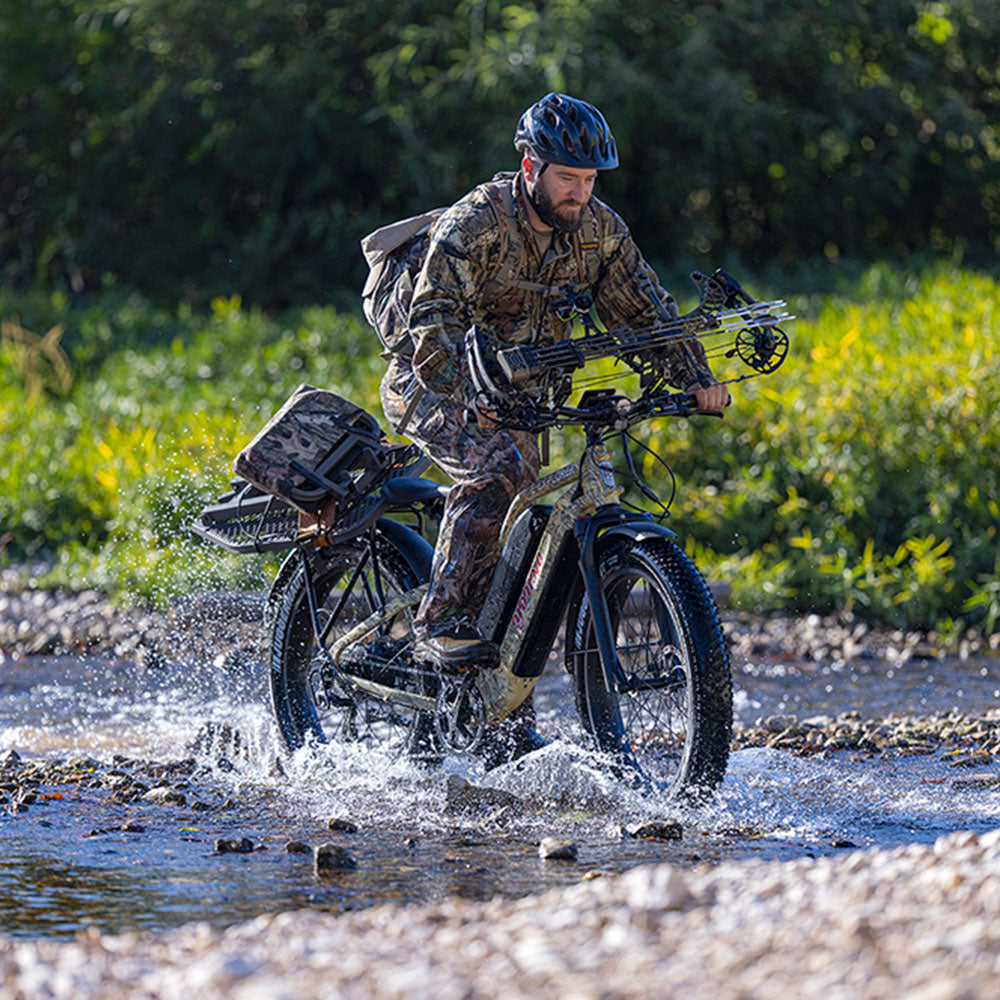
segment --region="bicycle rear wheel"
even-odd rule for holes
[[[273,610],[270,680],[273,710],[282,742],[292,752],[309,743],[339,742],[363,745],[393,754],[428,755],[431,751],[431,719],[426,713],[402,703],[383,699],[350,683],[331,667],[324,650],[359,622],[424,581],[426,573],[414,568],[387,536],[377,532],[373,546],[363,539],[319,551],[311,556],[311,576],[324,642],[318,642],[310,612],[307,574],[301,565],[292,573]],[[415,607],[401,609],[365,640],[368,649],[358,669],[346,663],[346,670],[404,692],[428,694],[428,682],[408,657],[412,639],[411,617]]]
[[[732,690],[728,656],[715,602],[697,568],[675,544],[663,538],[639,542],[614,536],[599,546],[598,559],[601,586],[609,609],[614,640],[625,682],[617,692],[608,689],[598,651],[591,611],[585,592],[570,607],[567,622],[567,666],[573,676],[577,711],[582,724],[600,750],[628,760],[670,795],[707,793],[721,782],[727,765],[732,724]]]

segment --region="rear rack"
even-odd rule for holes
[[[388,447],[388,459],[374,480],[367,483],[364,493],[350,487],[346,495],[337,501],[336,518],[329,527],[299,540],[299,509],[239,478],[233,480],[228,491],[214,504],[203,509],[191,530],[195,535],[235,553],[261,553],[289,550],[301,544],[313,548],[347,540],[363,533],[370,523],[378,517],[386,503],[382,496],[382,486],[392,478],[420,475],[431,463],[414,444]]]

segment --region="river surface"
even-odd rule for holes
[[[302,758],[277,769],[261,666],[169,665],[143,669],[124,661],[24,657],[0,664],[0,752],[14,748],[24,760],[88,757],[109,768],[117,756],[163,761],[195,756],[199,768],[181,788],[188,800],[184,805],[114,802],[108,790],[75,785],[42,787],[38,800],[23,813],[0,813],[2,932],[21,937],[68,937],[85,927],[161,929],[198,919],[220,927],[265,912],[304,907],[340,912],[383,902],[429,902],[453,895],[476,899],[500,894],[516,896],[578,881],[588,870],[619,872],[640,863],[662,860],[685,866],[743,857],[778,859],[833,853],[846,847],[928,842],[954,829],[988,830],[1000,824],[1000,792],[963,787],[943,753],[882,758],[848,751],[807,758],[769,747],[734,752],[726,779],[713,804],[686,814],[651,803],[617,783],[576,745],[560,739],[522,761],[485,776],[467,761],[450,761],[431,773],[362,752],[332,751],[328,759]],[[893,712],[921,715],[953,708],[983,716],[1000,706],[1000,660],[818,663],[788,661],[734,664],[736,723],[750,726],[760,717],[792,712],[800,718],[854,711],[874,720]],[[510,791],[525,800],[521,818],[448,815],[445,788],[448,773]],[[353,854],[357,868],[317,879],[309,855],[287,853],[286,842],[339,843]],[[623,836],[623,826],[667,816],[681,819],[685,835],[678,841],[648,841]],[[536,844],[547,835],[573,840],[580,848],[577,862],[540,861]],[[540,721],[551,727],[551,694],[568,680],[562,671],[551,671],[538,688]],[[239,732],[239,745],[197,741],[207,722]],[[256,848],[249,854],[217,854],[217,837],[250,837]],[[334,818],[356,823],[357,832],[329,832]],[[961,775],[1000,772],[987,757],[985,765]]]

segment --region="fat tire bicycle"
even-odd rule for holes
[[[630,472],[648,497],[656,497],[635,474],[629,429],[649,419],[698,416],[694,396],[668,391],[649,359],[664,336],[664,326],[653,331],[654,348],[646,350],[633,331],[616,344],[585,324],[593,351],[576,344],[549,353],[496,344],[477,327],[467,335],[466,356],[481,406],[503,425],[536,431],[573,425],[583,428],[586,440],[579,459],[543,477],[514,497],[500,533],[502,554],[478,618],[479,631],[499,647],[498,662],[457,669],[419,660],[413,653],[412,619],[429,580],[435,530],[447,488],[418,475],[428,465],[414,446],[388,446],[376,459],[382,470],[352,496],[349,474],[334,524],[303,536],[295,508],[245,482],[235,481],[229,493],[203,511],[194,531],[234,551],[288,551],[267,598],[265,620],[270,632],[269,678],[273,713],[285,750],[335,743],[373,748],[432,764],[452,755],[477,755],[488,736],[528,699],[549,663],[558,635],[563,632],[563,662],[580,740],[607,760],[614,771],[668,797],[705,795],[719,785],[726,771],[732,727],[732,688],[729,656],[718,610],[707,584],[672,532],[649,512],[624,504],[606,441],[619,436]],[[784,302],[753,303],[733,281],[742,298],[725,314],[697,315],[702,331],[736,330],[734,344],[750,345],[754,370],[772,371],[783,359],[788,341],[777,326]],[[572,371],[598,356],[623,359],[642,380],[636,399],[608,388],[585,390],[575,405],[568,405]],[[571,306],[584,313],[586,301]]]

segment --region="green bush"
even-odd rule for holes
[[[1000,561],[998,545],[1000,362],[994,342],[1000,319],[1000,286],[989,276],[938,265],[913,275],[880,265],[863,272],[852,294],[792,299],[791,352],[776,374],[737,385],[734,404],[723,421],[654,420],[641,435],[676,470],[679,486],[670,523],[705,570],[731,583],[737,607],[842,610],[907,625],[964,620],[993,629],[1000,618]],[[0,293],[0,317],[40,336],[59,324],[74,384],[26,390],[24,368],[10,363],[12,343],[0,349],[0,456],[8,486],[0,500],[0,535],[8,532],[7,559],[40,554],[58,557],[49,581],[101,586],[126,597],[164,598],[195,587],[256,584],[273,566],[194,543],[185,527],[225,487],[233,456],[301,381],[329,387],[381,415],[376,388],[383,369],[375,336],[359,317],[323,306],[268,316],[234,298],[214,300],[210,313],[159,309],[139,297],[110,292],[84,306],[57,295]],[[577,455],[581,435],[554,436],[553,463]],[[640,472],[665,496],[670,489],[661,467],[646,455]],[[719,375],[741,374],[735,361],[717,365]],[[783,292],[747,282],[760,296]]]
[[[674,443],[660,436],[659,445],[677,456],[674,465],[684,485],[674,512],[677,524],[698,558],[732,581],[736,601],[805,610],[850,609],[886,620],[930,624],[940,617],[965,613],[994,627],[997,619],[997,527],[1000,522],[1000,432],[992,415],[1000,404],[1000,361],[993,342],[1000,314],[1000,289],[991,277],[938,266],[909,281],[905,293],[879,297],[870,290],[899,283],[880,267],[866,273],[858,300],[832,297],[817,303],[792,303],[803,318],[790,325],[793,348],[785,365],[774,375],[742,386],[723,426],[683,428]]]

